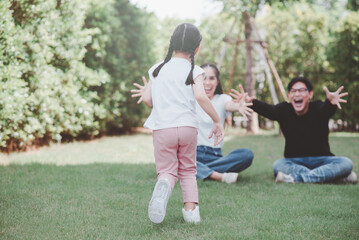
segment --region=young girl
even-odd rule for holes
[[[149,219],[155,223],[161,223],[165,216],[167,203],[173,189],[179,177],[182,191],[184,206],[182,210],[184,221],[192,223],[200,223],[200,217],[198,203],[198,192],[196,178],[196,154],[198,121],[196,115],[196,100],[213,121],[213,127],[209,137],[214,136],[215,145],[223,139],[223,128],[219,117],[203,89],[204,70],[194,64],[194,58],[198,53],[202,37],[198,29],[193,24],[185,23],[176,27],[171,37],[168,52],[164,61],[153,66],[149,71],[150,80],[145,88],[135,84],[141,90],[131,90],[136,93],[132,97],[141,96],[139,103],[142,99],[146,105],[153,108],[151,113],[144,126],[153,130],[153,138],[156,167],[158,177],[148,209]]]

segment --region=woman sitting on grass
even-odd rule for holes
[[[237,181],[238,173],[246,169],[251,165],[253,158],[253,152],[247,148],[243,148],[235,149],[225,156],[222,155],[223,140],[216,148],[214,145],[213,139],[208,139],[207,137],[210,131],[210,119],[201,108],[197,107],[196,109],[198,118],[200,123],[198,132],[197,151],[197,179],[210,179],[225,182],[229,184]],[[220,73],[218,69],[214,64],[207,63],[200,66],[205,70],[206,75],[204,82],[205,91],[221,119],[222,125],[224,125],[228,112],[240,112],[246,120],[246,115],[250,115],[253,109],[241,109],[239,103],[234,102],[230,96],[226,94],[224,94],[220,80]],[[242,91],[243,99],[248,95]]]

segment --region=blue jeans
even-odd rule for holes
[[[214,148],[206,146],[197,146],[197,176],[196,174],[197,179],[204,179],[209,177],[215,171],[220,173],[229,172],[235,172],[239,173],[247,168],[251,165],[253,158],[253,152],[249,149],[237,149],[230,152],[227,156],[223,156],[221,148]]]
[[[346,157],[332,156],[316,156],[312,157],[306,157],[288,158],[280,159],[275,162],[273,166],[275,177],[279,171],[291,176],[295,178],[295,182],[309,182],[313,183],[320,182],[330,182],[338,180],[345,177],[349,175],[352,170],[353,166],[352,161]]]

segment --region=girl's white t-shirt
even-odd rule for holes
[[[191,63],[187,60],[183,58],[178,58],[174,57],[162,67],[157,77],[155,79],[152,74],[160,63],[155,64],[148,72],[152,83],[152,102],[153,106],[152,111],[144,126],[153,130],[157,130],[161,129],[186,126],[198,128],[198,122],[196,112],[196,100],[193,92],[192,85],[186,85],[185,83],[188,75],[191,69]],[[193,80],[200,75],[204,75],[204,70],[196,65],[193,71]]]
[[[214,136],[210,139],[208,138],[211,131],[213,127],[213,121],[197,103],[196,109],[197,111],[197,117],[199,121],[199,125],[197,141],[197,146],[208,146],[214,148],[223,148],[223,139],[218,146],[214,146]],[[226,118],[230,112],[225,111],[225,105],[227,102],[232,100],[232,99],[229,95],[225,94],[215,94],[213,98],[212,97],[211,102],[219,116],[221,120],[222,125],[224,126],[224,123]]]

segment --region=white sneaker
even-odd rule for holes
[[[280,182],[287,183],[294,183],[294,178],[292,176],[285,174],[282,172],[278,172],[275,180],[276,183]]]
[[[161,223],[164,219],[166,214],[166,210],[167,204],[171,194],[171,189],[169,181],[166,179],[160,179],[156,184],[153,193],[152,197],[149,204],[148,211],[148,215],[150,220],[154,223]]]
[[[183,207],[182,210],[182,211],[185,222],[190,223],[198,224],[201,220],[199,210],[199,206],[196,205],[195,209],[186,211]]]
[[[230,184],[236,182],[238,177],[238,173],[228,172],[230,173],[223,173],[222,178],[222,182],[224,182],[228,184]]]
[[[342,182],[356,184],[358,182],[358,178],[355,172],[351,171],[351,173],[346,177],[342,179],[344,181]]]

